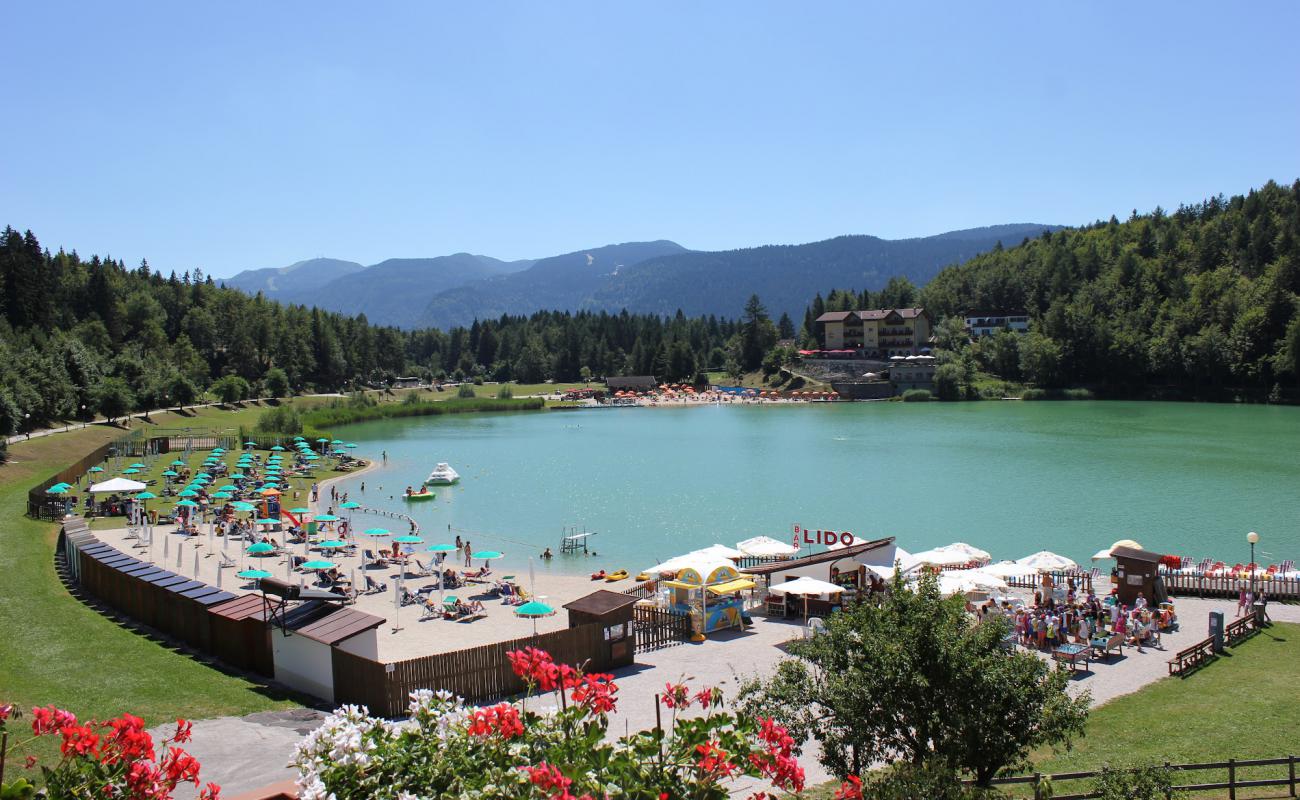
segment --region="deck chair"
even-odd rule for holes
[[[306,558],[298,555],[292,555],[290,558],[290,566],[293,571],[298,572],[302,571],[300,566],[306,562]]]
[[[404,587],[401,590],[401,597],[400,604],[403,606],[420,603],[420,599],[413,593]]]
[[[431,619],[440,619],[443,615],[443,609],[430,597],[426,597],[422,607],[422,614],[418,621],[425,621]]]
[[[386,592],[388,588],[386,583],[377,582],[368,575],[363,575],[365,587],[364,593],[371,594]]]
[[[418,558],[412,557],[410,561],[414,566],[416,574],[423,576],[427,576],[432,574],[428,567],[423,564]]]
[[[220,555],[219,568],[235,568],[238,566],[236,561],[225,552],[221,552]]]
[[[1213,559],[1209,558],[1205,558],[1196,566],[1196,571],[1202,576],[1206,575],[1209,571],[1213,563]]]
[[[389,563],[387,559],[379,556],[373,551],[369,549],[363,549],[363,559],[365,562],[385,566]]]

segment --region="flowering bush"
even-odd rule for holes
[[[199,762],[177,745],[187,742],[191,735],[191,723],[178,719],[175,735],[161,741],[162,757],[158,758],[152,736],[145,729],[142,719],[128,714],[106,721],[79,722],[74,714],[51,705],[31,710],[32,738],[8,748],[8,722],[20,716],[14,705],[0,705],[0,737],[6,745],[0,747],[0,798],[26,798],[35,796],[35,785],[25,776],[7,783],[3,782],[5,762],[10,751],[17,751],[39,736],[61,737],[61,759],[53,766],[40,765],[46,796],[52,800],[79,800],[83,798],[121,798],[125,800],[169,800],[178,785],[188,783],[200,788],[199,800],[218,800],[220,790],[216,784],[201,785]],[[26,756],[24,767],[29,770],[38,766],[35,756]]]
[[[399,724],[370,717],[363,708],[348,705],[338,710],[300,744],[295,756],[301,800],[415,800],[425,798],[544,798],[548,800],[593,800],[618,797],[664,800],[683,798],[718,800],[730,796],[728,782],[742,776],[763,779],[780,791],[802,791],[805,776],[793,756],[794,743],[785,728],[769,719],[748,719],[721,712],[722,692],[711,687],[692,693],[685,685],[670,686],[662,701],[674,712],[667,731],[657,728],[607,742],[608,714],[617,709],[619,688],[610,674],[590,673],[554,662],[545,651],[529,648],[509,653],[512,668],[529,686],[525,701],[475,708],[444,691],[423,690],[412,693],[409,719]],[[553,695],[556,706],[538,711],[526,709],[528,697]],[[698,703],[706,712],[704,716],[678,720],[677,712]]]

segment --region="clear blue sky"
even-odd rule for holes
[[[0,132],[0,223],[33,229],[47,246],[103,253],[167,270],[200,267],[218,276],[323,255],[359,261],[471,251],[506,258],[542,256],[614,242],[666,237],[700,250],[813,240],[850,232],[901,238],[1003,222],[1079,223],[1300,177],[1300,3],[1252,3],[865,3],[715,2],[693,3],[19,3],[6,7],[0,60],[8,108]]]

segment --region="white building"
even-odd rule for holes
[[[1029,321],[1027,313],[1023,312],[1013,312],[1009,314],[997,314],[970,312],[965,317],[965,326],[973,338],[977,338],[992,335],[1003,329],[1008,329],[1021,334],[1028,333]]]

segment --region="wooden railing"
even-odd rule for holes
[[[659,581],[656,579],[640,582],[629,588],[622,590],[623,594],[637,597],[641,599],[652,599],[657,595],[659,588]]]
[[[1229,800],[1236,800],[1238,789],[1265,787],[1286,787],[1289,797],[1296,797],[1300,782],[1297,778],[1297,765],[1300,761],[1294,754],[1279,758],[1263,759],[1230,759],[1220,762],[1181,764],[1164,763],[1164,767],[1175,772],[1186,773],[1206,772],[1219,773],[1207,777],[1220,779],[1193,783],[1174,785],[1174,791],[1183,793],[1220,792],[1227,790]],[[1038,773],[1031,775],[992,779],[992,786],[1021,786],[1031,789],[1036,800],[1050,796],[1054,800],[1089,800],[1102,796],[1094,791],[1075,793],[1060,793],[1060,783],[1089,780],[1101,775],[1100,771],[1080,771],[1047,775]],[[1272,777],[1244,778],[1239,773],[1243,770],[1257,770],[1270,767],[1274,768]]]
[[[1042,584],[1042,575],[1046,574],[1051,576],[1054,586],[1058,588],[1068,586],[1071,579],[1076,580],[1081,589],[1088,590],[1092,588],[1092,577],[1090,571],[1055,571],[1031,576],[1016,576],[1005,578],[1008,585],[1015,588],[1039,589]]]
[[[661,608],[638,605],[634,610],[634,625],[636,637],[636,652],[646,652],[665,648],[689,641],[692,633],[691,615]]]
[[[1161,574],[1169,594],[1188,595],[1202,597],[1235,597],[1242,589],[1251,589],[1251,579],[1247,577],[1181,575],[1172,574]],[[1255,593],[1266,592],[1270,599],[1279,600],[1300,600],[1300,580],[1292,578],[1282,578],[1264,577],[1257,575],[1254,581]]]

